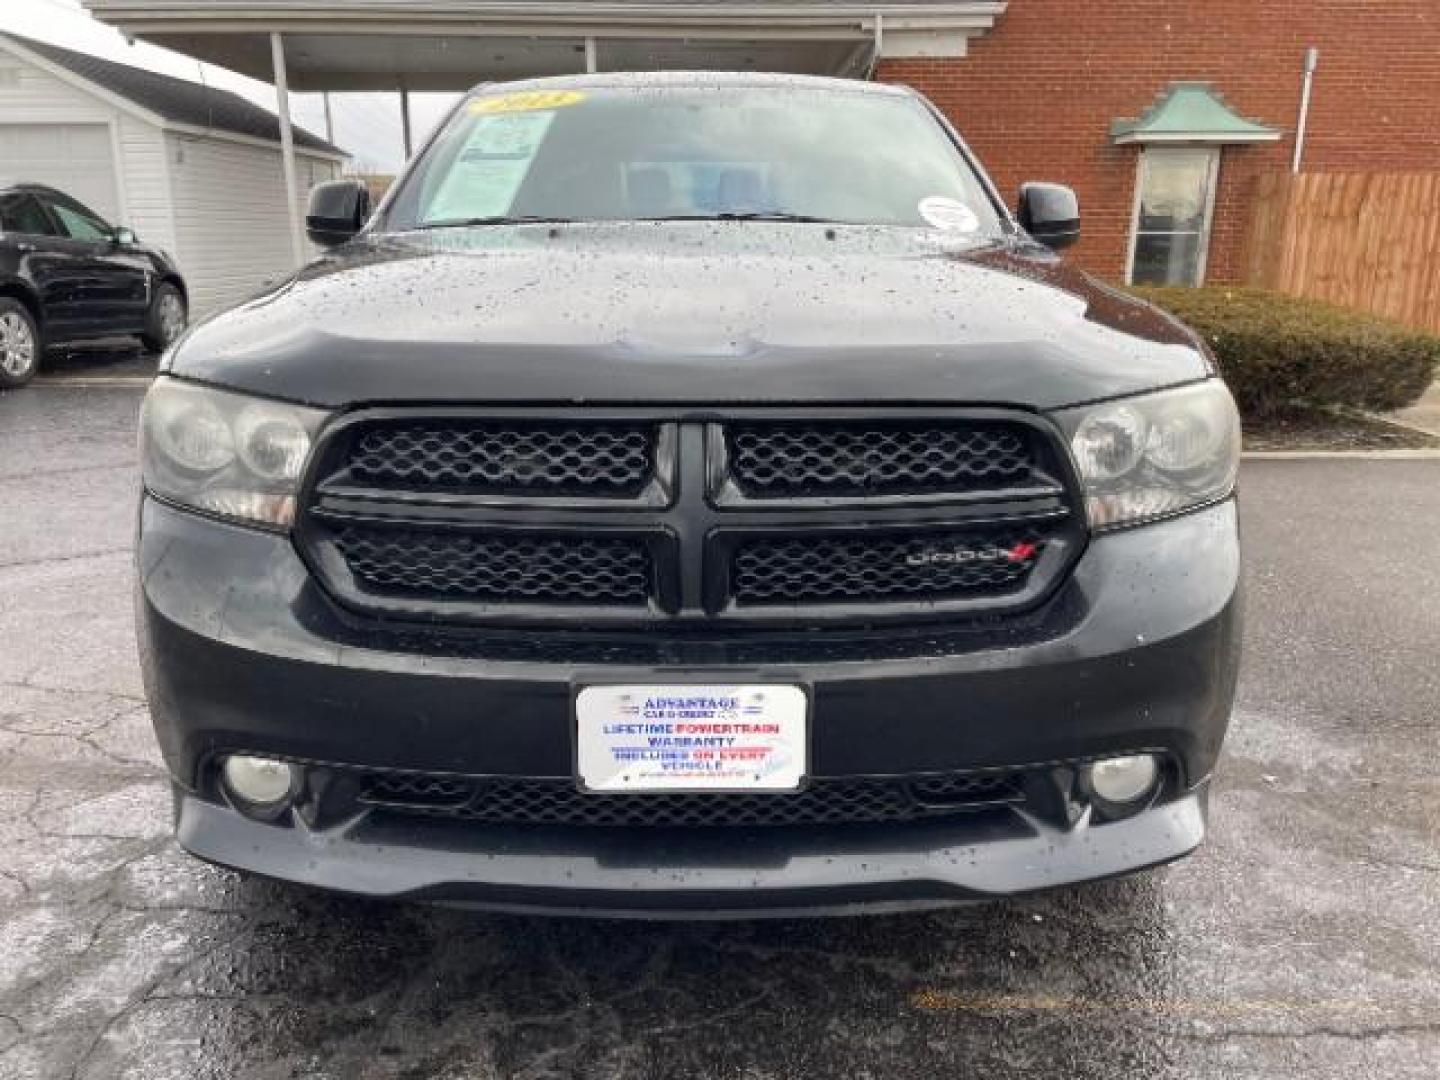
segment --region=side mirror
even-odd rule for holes
[[[1033,239],[1056,251],[1073,245],[1080,237],[1080,210],[1077,196],[1070,187],[1050,183],[1025,183],[1020,188],[1018,207],[1019,223]]]
[[[122,247],[135,245],[139,240],[133,230],[127,227],[120,226],[115,228],[112,233],[112,243],[117,247]]]
[[[310,193],[306,222],[307,235],[312,242],[323,247],[332,247],[348,241],[358,233],[370,215],[371,203],[369,189],[359,180],[346,179],[318,184]]]

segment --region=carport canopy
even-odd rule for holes
[[[868,77],[882,58],[951,58],[965,55],[969,39],[988,31],[1007,6],[1004,0],[932,0],[863,4],[834,0],[746,0],[736,3],[695,0],[628,2],[609,0],[215,0],[83,0],[95,16],[126,34],[276,85],[296,265],[304,258],[287,92],[464,91],[481,82],[602,70],[753,70]]]
[[[270,35],[284,35],[288,88],[298,91],[460,91],[484,81],[598,70],[764,70],[864,76],[876,57],[951,57],[964,55],[968,40],[987,31],[1007,5],[1001,0],[914,0],[904,3],[848,3],[835,0],[753,0],[737,3],[673,0],[669,2],[410,0],[84,0],[95,16],[126,34],[265,81],[274,81]]]

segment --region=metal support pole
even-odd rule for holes
[[[872,81],[881,58],[884,46],[884,17],[882,13],[877,12],[874,17],[874,28],[873,49],[870,62],[865,76],[867,81]]]
[[[1315,72],[1318,65],[1319,52],[1317,48],[1311,46],[1306,53],[1301,98],[1294,151],[1292,162],[1292,173],[1298,174],[1301,169]]]
[[[409,103],[409,93],[408,89],[403,88],[399,91],[402,126],[402,132],[404,155],[407,163],[413,152],[410,108]]]
[[[322,94],[326,140],[328,142],[334,143],[333,124],[330,96],[328,91]]]
[[[597,72],[598,66],[597,44],[594,36],[587,36],[584,41],[585,61],[585,69],[588,74],[593,74]]]
[[[304,264],[306,256],[302,234],[302,224],[298,201],[298,182],[288,96],[288,86],[282,36],[279,32],[271,32],[272,67],[276,90],[286,197],[289,217],[293,260],[297,268]]]

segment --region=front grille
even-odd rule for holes
[[[381,773],[367,774],[361,784],[360,802],[370,805],[497,825],[621,827],[738,827],[857,824],[912,821],[1018,801],[1023,797],[1022,773],[1000,773],[881,778],[814,779],[804,790],[796,793],[596,795],[581,792],[571,780],[540,778],[491,778],[470,780]],[[436,801],[437,782],[448,801]],[[465,793],[452,795],[456,785]]]
[[[731,566],[731,595],[737,604],[872,602],[926,598],[993,596],[1023,587],[1045,548],[1045,537],[1033,528],[994,533],[955,531],[856,532],[838,536],[817,535],[750,538],[736,547]]]
[[[459,491],[505,495],[583,496],[624,498],[638,495],[654,476],[656,425],[618,422],[452,421],[411,421],[370,426],[356,436],[348,460],[350,476],[357,483],[414,490]]]
[[[595,415],[529,407],[480,415],[467,408],[365,409],[343,418],[321,437],[296,529],[297,542],[328,591],[350,610],[436,624],[523,625],[575,632],[719,628],[919,623],[962,614],[1013,614],[1041,603],[1079,554],[1085,535],[1066,452],[1052,429],[1016,411],[948,409],[927,415],[903,408],[825,416],[812,409],[781,416],[768,410],[596,408]]]
[[[892,421],[845,422],[828,420],[811,422],[748,422],[726,426],[729,471],[740,491],[752,498],[792,498],[924,494],[1027,487],[1037,483],[1032,434],[1026,427],[1002,422],[967,421],[942,424]]]
[[[355,578],[370,592],[385,595],[501,603],[543,603],[645,606],[651,593],[652,568],[649,548],[638,538],[605,538],[575,534],[508,532],[469,533],[413,528],[380,528],[367,526],[343,526],[336,531],[334,543]]]

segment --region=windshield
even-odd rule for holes
[[[596,221],[705,218],[749,218],[936,227],[954,232],[994,235],[1000,220],[973,169],[926,107],[910,96],[792,87],[681,86],[488,93],[464,101],[406,179],[386,215],[391,230],[446,227],[518,219]]]

